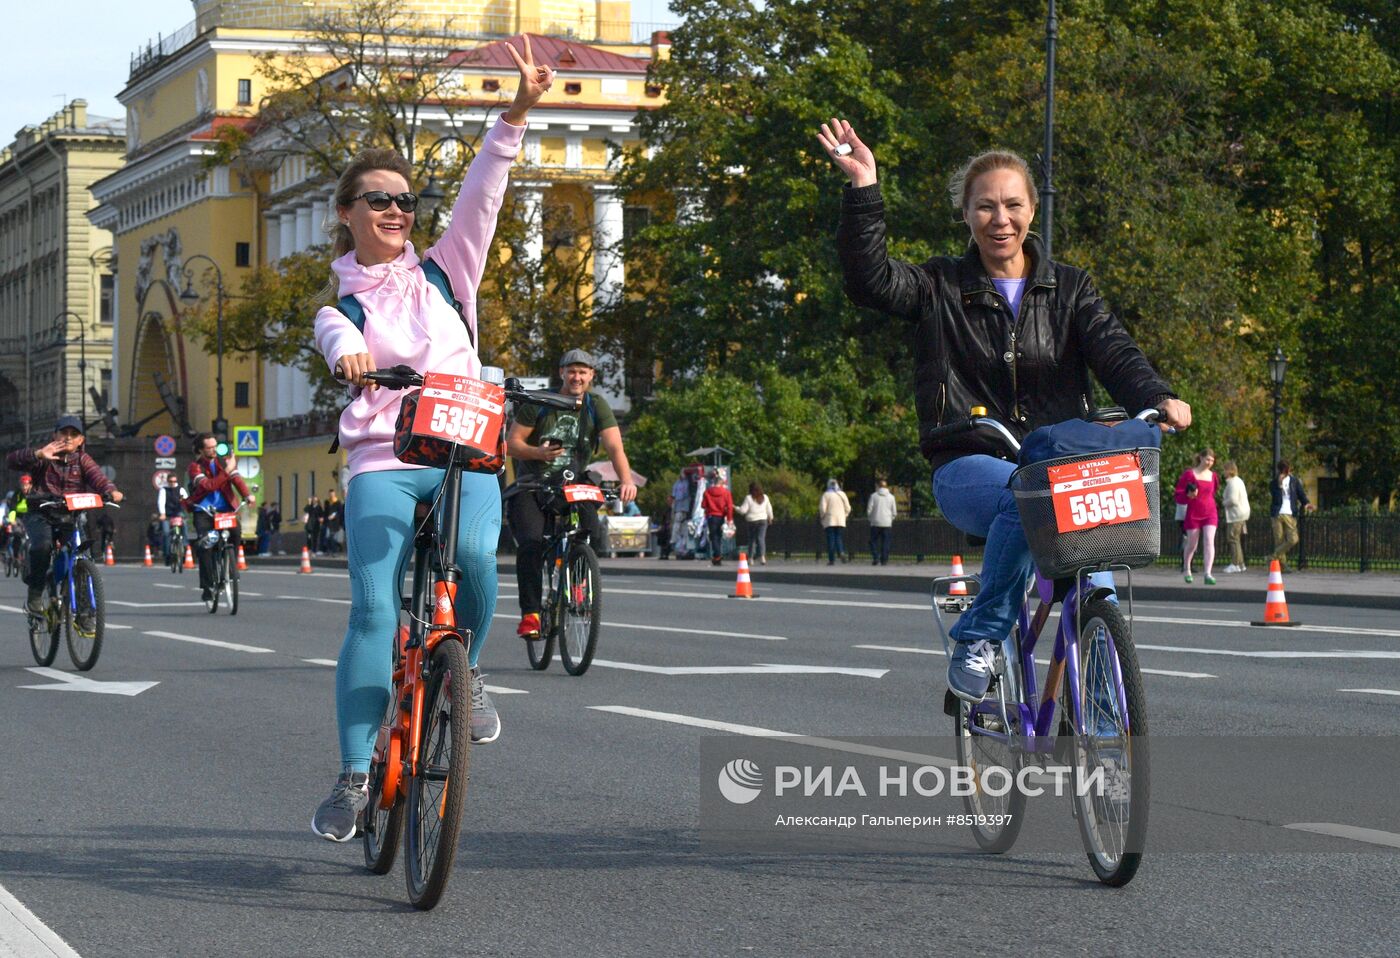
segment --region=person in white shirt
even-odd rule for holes
[[[1244,481],[1239,477],[1237,463],[1228,460],[1222,467],[1222,474],[1225,478],[1222,494],[1227,532],[1227,540],[1231,553],[1232,562],[1224,571],[1228,573],[1247,572],[1242,541],[1250,514],[1250,506]]]
[[[849,500],[836,479],[832,478],[827,481],[826,489],[819,502],[819,513],[821,524],[825,530],[828,555],[828,565],[834,565],[838,555],[847,563],[849,558],[844,545],[844,533],[847,519],[851,511]]]
[[[756,481],[750,483],[748,494],[740,505],[737,511],[747,520],[749,527],[749,557],[762,564],[766,564],[766,533],[769,525],[775,517],[771,498],[765,494],[760,484]]]
[[[870,497],[867,504],[867,516],[870,528],[870,549],[873,565],[888,565],[892,535],[892,526],[897,513],[897,503],[889,488],[886,480],[880,479],[876,490]]]

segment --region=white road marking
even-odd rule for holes
[[[276,651],[268,648],[245,645],[162,631],[142,631],[143,635],[169,639],[173,640],[222,648],[249,653],[272,653]]]
[[[82,958],[73,948],[46,925],[7,890],[0,884],[0,954],[17,958]]]
[[[1147,616],[1135,616],[1135,621],[1159,624],[1201,625],[1214,627],[1237,628],[1264,628],[1287,629],[1288,633],[1315,632],[1343,635],[1400,637],[1400,630],[1349,626],[1345,627],[1335,627],[1319,625],[1269,626],[1256,627],[1245,621]]]
[[[1340,692],[1346,692],[1372,694],[1398,696],[1400,696],[1400,690],[1373,688],[1347,688],[1345,689],[1339,689]]]
[[[818,674],[849,675],[859,677],[882,678],[889,670],[880,669],[776,664],[757,664],[746,666],[692,666],[670,667],[594,659],[592,665],[601,667],[673,676],[682,675],[788,674]]]
[[[489,684],[485,684],[485,689],[489,692],[495,694],[529,694],[528,690],[514,688]],[[337,660],[325,659],[303,659],[302,661],[312,664],[333,667],[337,666]]]
[[[164,583],[155,583],[154,587],[159,588],[163,588],[181,590],[188,588],[197,588],[197,586],[188,587],[180,585]]]
[[[648,710],[625,706],[587,706],[592,710],[677,724],[752,737],[789,740],[796,744],[855,754],[867,755],[907,762],[951,768],[956,762],[945,757],[867,746],[835,739],[806,736],[800,734],[706,719],[679,714]]]
[[[351,600],[324,597],[308,596],[284,595],[279,595],[274,598],[281,599],[312,601],[334,604],[348,605],[352,604]]]
[[[302,659],[302,661],[310,664],[333,667],[337,666],[338,662],[333,659],[311,658],[307,659]]]
[[[788,641],[787,637],[709,630],[704,630],[622,623],[613,622],[605,620],[602,624],[604,628],[610,628],[631,629],[724,637],[746,638],[770,641]],[[514,613],[494,613],[494,617],[515,620],[519,619]]]
[[[302,573],[296,570],[255,569],[251,568],[242,573],[249,576],[250,574],[295,576],[300,575],[304,576],[339,579],[343,580],[348,577],[348,570],[343,570],[337,573],[326,573],[320,572]]]
[[[1194,654],[1273,659],[1308,659],[1312,658],[1335,659],[1400,659],[1400,651],[1333,650],[1329,651],[1278,651],[1274,650],[1256,651],[1137,644],[1137,650],[1169,651]]]
[[[930,603],[911,604],[905,603],[884,603],[763,596],[749,601],[768,603],[811,605],[827,607],[850,607],[895,610],[913,610],[931,613]],[[721,592],[717,594],[633,589],[606,588],[605,594],[621,594],[651,596],[691,598],[713,600],[729,600],[728,594]]]
[[[120,600],[106,599],[107,606],[118,606],[130,608],[149,609],[185,607],[204,607],[204,603],[200,601],[186,602],[136,602]]]
[[[855,645],[854,648],[918,654],[938,655],[942,656],[946,654],[943,650],[879,645]],[[1186,678],[1218,678],[1214,674],[1158,669],[1152,669],[1140,666],[1140,671],[1146,674],[1152,674]],[[1049,665],[1048,660],[1036,660],[1039,665]]]
[[[134,696],[158,685],[159,681],[101,681],[51,668],[37,667],[30,667],[25,669],[45,678],[56,680],[59,684],[18,686],[23,689],[81,692]]]
[[[1287,829],[1307,832],[1352,840],[1365,843],[1400,849],[1400,834],[1374,829],[1336,823],[1294,823],[1282,826]]]

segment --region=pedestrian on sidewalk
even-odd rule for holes
[[[1233,461],[1227,461],[1222,468],[1224,483],[1222,495],[1227,529],[1227,539],[1231,552],[1232,563],[1224,570],[1226,574],[1247,572],[1242,542],[1247,532],[1247,522],[1250,517],[1250,508],[1245,484],[1239,476],[1237,464]]]
[[[885,479],[880,479],[876,490],[870,497],[867,504],[867,517],[869,522],[870,550],[873,565],[887,566],[891,547],[893,521],[897,514],[897,503]]]
[[[723,553],[724,527],[726,522],[732,523],[734,516],[734,505],[731,494],[722,475],[716,470],[711,470],[710,483],[704,491],[701,504],[704,512],[710,545],[711,564],[717,566],[721,564]]]
[[[835,478],[829,478],[824,492],[819,500],[819,514],[821,523],[825,531],[829,566],[834,565],[838,555],[844,563],[849,562],[849,557],[844,546],[844,532],[851,508],[848,498]]]
[[[1278,475],[1271,484],[1271,504],[1270,511],[1274,544],[1273,559],[1279,562],[1281,570],[1284,565],[1286,554],[1299,543],[1297,516],[1305,512],[1314,511],[1314,507],[1309,500],[1301,481],[1291,474],[1291,463],[1281,458],[1278,464]]]
[[[769,524],[775,519],[771,498],[765,495],[760,483],[753,481],[750,485],[748,494],[737,511],[748,521],[749,531],[749,557],[761,564],[766,564],[766,534]]]
[[[1213,449],[1207,448],[1197,454],[1193,467],[1184,470],[1177,482],[1175,496],[1177,504],[1185,504],[1187,508],[1185,521],[1186,541],[1183,558],[1183,573],[1185,582],[1192,583],[1191,562],[1198,544],[1202,547],[1205,584],[1212,585],[1217,583],[1212,574],[1215,552],[1214,538],[1219,522],[1215,498],[1219,479],[1211,470],[1215,457]]]

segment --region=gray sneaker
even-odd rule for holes
[[[37,587],[32,586],[28,587],[26,606],[27,610],[31,613],[38,616],[43,616],[45,613],[44,591],[42,586]]]
[[[957,642],[950,660],[947,679],[950,690],[960,699],[975,704],[983,700],[988,690],[995,661],[996,645],[986,639],[972,642]]]
[[[313,818],[312,829],[318,835],[334,842],[347,842],[355,836],[360,817],[368,802],[368,773],[343,773],[339,776],[329,797],[320,804]]]
[[[482,744],[493,742],[499,737],[501,730],[500,718],[485,689],[484,678],[478,667],[471,670],[471,708],[469,720],[470,736],[473,744]]]

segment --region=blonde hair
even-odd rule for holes
[[[1232,478],[1238,476],[1238,470],[1236,462],[1232,460],[1224,463],[1221,468],[1222,475],[1228,478]]]
[[[971,157],[954,173],[949,182],[949,196],[954,208],[961,212],[967,210],[973,185],[978,177],[993,170],[1009,169],[1020,173],[1025,180],[1030,202],[1033,207],[1038,207],[1038,192],[1028,164],[1025,159],[1015,152],[1003,150],[989,150]]]

